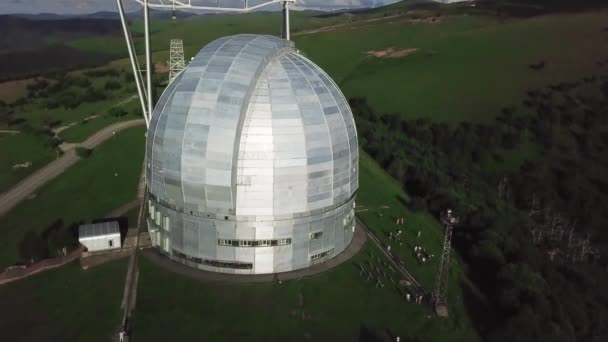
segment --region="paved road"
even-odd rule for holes
[[[77,155],[74,148],[79,146],[91,149],[102,143],[112,137],[113,132],[118,132],[128,128],[145,124],[144,119],[138,119],[117,123],[107,127],[99,131],[80,144],[76,144],[66,151],[62,156],[38,170],[4,193],[0,194],[0,216],[3,216],[20,202],[32,194],[37,189],[62,173],[67,169],[73,165],[80,159]]]

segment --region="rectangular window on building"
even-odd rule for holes
[[[108,240],[108,245],[109,247],[113,247],[113,240]]]
[[[156,217],[155,219],[156,225],[160,226],[161,224],[161,215],[160,211],[156,211]]]
[[[209,260],[205,259],[202,263],[209,266],[226,268],[241,269],[252,269],[254,264],[250,263],[233,262],[227,261],[213,260]]]
[[[310,239],[320,239],[322,237],[323,233],[321,230],[320,232],[318,232],[310,233]]]
[[[251,247],[253,244],[251,240],[239,240],[239,247]]]
[[[291,238],[282,238],[284,239],[264,240],[242,240],[222,239],[218,239],[218,245],[226,246],[241,247],[265,247],[274,246],[287,245],[291,244]]]
[[[233,246],[237,241],[229,239],[219,239],[218,241],[218,245],[227,246]]]
[[[170,218],[168,217],[164,217],[164,227],[165,231],[170,231]]]
[[[329,255],[333,254],[334,249],[333,248],[326,251],[316,254],[315,254],[311,256],[310,257],[312,261],[317,260]]]

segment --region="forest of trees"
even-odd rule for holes
[[[484,339],[490,341],[604,341],[608,336],[608,269],[606,256],[608,252],[607,212],[608,194],[608,77],[588,77],[576,82],[556,84],[546,88],[530,90],[521,105],[504,108],[493,123],[460,122],[456,124],[436,123],[426,119],[406,120],[398,113],[375,113],[362,97],[351,99],[350,103],[357,122],[362,147],[395,178],[399,180],[410,197],[409,205],[412,210],[427,210],[436,215],[447,207],[453,208],[461,215],[461,224],[454,234],[454,247],[470,267],[470,276],[484,295],[485,300],[469,296],[470,312]]]

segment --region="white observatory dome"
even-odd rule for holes
[[[150,217],[148,221],[154,244],[173,259],[199,268],[232,273],[273,273],[301,268],[339,253],[351,242],[354,227],[353,216],[354,198],[358,185],[358,141],[353,116],[343,95],[328,75],[311,61],[297,53],[290,41],[263,35],[237,35],[218,39],[204,47],[163,93],[152,115],[146,145],[146,179],[149,197]]]

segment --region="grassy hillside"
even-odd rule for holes
[[[0,80],[11,80],[34,76],[54,71],[72,70],[83,67],[104,64],[126,51],[123,47],[112,49],[106,44],[97,46],[92,52],[82,40],[93,39],[116,41],[121,35],[121,28],[118,20],[110,20],[87,18],[63,18],[59,20],[35,20],[9,15],[0,15],[0,25],[3,29],[0,39]]]
[[[347,97],[364,96],[378,112],[400,112],[408,118],[426,117],[434,120],[449,121],[468,119],[479,121],[490,121],[498,114],[502,105],[517,102],[529,89],[582,76],[589,76],[607,68],[598,66],[598,62],[608,58],[608,47],[605,43],[608,32],[604,30],[608,17],[607,11],[547,15],[529,18],[500,18],[489,16],[445,15],[422,21],[418,17],[433,16],[436,12],[406,12],[401,7],[399,11],[387,11],[387,17],[372,13],[361,17],[345,15],[326,18],[318,18],[295,15],[292,28],[293,39],[300,50],[328,72],[341,87]],[[156,62],[165,62],[168,58],[167,49],[171,38],[183,38],[186,58],[195,55],[207,42],[226,35],[242,33],[278,34],[280,16],[275,13],[256,13],[238,16],[216,16],[180,21],[176,26],[168,22],[154,22],[152,42]],[[415,53],[399,58],[378,58],[367,55],[369,51],[380,51],[390,49],[415,49]],[[543,70],[535,70],[529,66],[545,61]],[[142,22],[134,22],[135,32],[141,32]],[[139,40],[138,49],[143,52],[143,43]]]
[[[281,284],[233,285],[206,284],[172,273],[153,264],[145,258],[140,258],[140,286],[138,292],[138,301],[133,323],[134,339],[150,341],[164,341],[171,339],[194,341],[220,341],[244,339],[250,341],[334,341],[381,340],[390,336],[401,336],[402,340],[409,338],[440,341],[473,341],[477,339],[476,334],[467,323],[466,316],[458,314],[446,321],[433,317],[426,307],[408,302],[390,285],[377,289],[371,281],[367,281],[360,275],[355,263],[368,261],[370,253],[378,254],[369,243],[353,260],[325,273],[307,279],[288,281]]]
[[[604,43],[608,33],[603,29],[608,19],[608,12],[555,15],[525,19],[513,19],[503,22],[487,17],[468,17],[440,18],[443,22],[436,24],[410,24],[399,19],[316,34],[296,36],[297,46],[335,78],[347,97],[364,96],[378,112],[400,112],[408,118],[426,117],[434,120],[453,121],[464,119],[488,121],[498,114],[501,105],[518,102],[528,89],[560,81],[593,75],[598,72],[597,62],[608,58],[608,46]],[[400,58],[381,58],[369,57],[366,51],[383,50],[390,47],[401,49],[419,49],[412,55]],[[545,60],[547,66],[538,72],[528,66]]]
[[[143,159],[144,129],[139,127],[125,130],[95,149],[90,157],[83,159],[60,176],[37,191],[35,198],[24,201],[0,219],[0,267],[6,267],[20,260],[17,251],[18,244],[27,231],[41,232],[54,222],[60,219],[68,225],[75,222],[86,221],[103,217],[114,209],[134,199],[136,195]]]
[[[466,222],[454,240],[460,257],[453,259],[450,272],[450,320],[438,321],[425,309],[405,304],[395,292],[366,285],[351,264],[312,279],[278,285],[227,287],[201,284],[169,274],[143,261],[141,274],[142,284],[135,321],[136,337],[152,340],[192,340],[202,335],[214,339],[306,338],[355,339],[364,333],[386,330],[417,340],[472,340],[478,333],[495,341],[554,340],[566,336],[592,340],[600,335],[605,314],[598,305],[606,300],[598,289],[588,290],[592,281],[577,271],[584,265],[553,264],[544,256],[554,244],[533,245],[525,218],[532,191],[548,195],[549,206],[585,206],[586,211],[601,212],[607,187],[602,175],[603,167],[592,166],[605,152],[605,99],[590,97],[599,90],[581,87],[575,92],[554,84],[608,73],[608,12],[565,13],[526,18],[517,18],[454,14],[438,16],[428,9],[406,14],[397,3],[390,12],[373,12],[357,18],[347,15],[313,18],[294,15],[294,39],[299,49],[333,76],[348,98],[363,96],[373,109],[369,118],[357,117],[362,145],[382,166],[363,153],[361,159],[361,186],[357,202],[367,211],[359,213],[385,245],[391,243],[386,233],[404,228],[405,244],[392,247],[427,289],[433,285],[436,260],[422,264],[412,254],[412,245],[421,245],[437,256],[442,242],[442,228],[428,210],[435,212],[456,204]],[[98,216],[127,200],[141,166],[142,136],[132,136],[104,153],[98,151],[41,191],[38,197],[22,204],[2,220],[0,266],[16,260],[16,243],[27,230],[40,231],[59,216],[68,222]],[[237,33],[278,33],[279,16],[275,13],[257,13],[241,16],[216,16],[180,21],[175,26],[166,21],[153,23],[154,62],[165,62],[170,38],[184,39],[187,59],[214,38]],[[104,37],[72,42],[74,47],[90,51],[107,44],[109,50],[119,49],[118,39]],[[80,120],[94,107],[42,112],[66,120]],[[514,181],[512,198],[497,196],[497,183],[506,174]],[[92,126],[80,126],[65,135],[76,141],[107,121],[99,121]],[[302,294],[309,320],[290,316],[297,304]],[[118,183],[102,178],[111,175],[117,164],[129,179]],[[368,51],[398,52],[406,49],[410,52],[395,58],[369,56]],[[27,112],[22,115],[34,124],[42,125],[46,119],[41,113]],[[406,226],[397,228],[394,222],[399,217],[406,216]],[[112,63],[112,67],[129,67],[126,59]],[[259,325],[260,318],[277,326],[268,333],[269,324]],[[141,32],[141,22],[134,22],[134,32]],[[599,86],[607,79],[598,77],[592,83]],[[586,167],[571,174],[577,163]],[[383,167],[400,180],[390,179]],[[364,253],[374,251],[368,244]],[[363,253],[355,261],[366,260]]]
[[[105,264],[86,271],[82,270],[78,262],[73,262],[58,269],[52,270],[0,287],[0,329],[12,341],[108,341],[118,328],[121,320],[120,302],[122,298],[127,258]]]
[[[30,135],[22,132],[16,134],[4,133],[0,133],[0,192],[3,192],[36,170],[42,167],[58,156],[58,151],[48,145],[48,138]],[[28,163],[32,164],[26,168],[13,168],[18,164]]]
[[[331,271],[307,279],[288,281],[282,284],[232,285],[203,284],[161,269],[144,258],[140,263],[140,285],[134,324],[135,338],[151,341],[162,341],[171,337],[183,340],[196,340],[203,335],[208,342],[242,338],[258,341],[278,341],[288,339],[295,341],[316,340],[341,340],[350,341],[376,337],[399,336],[403,339],[439,341],[473,341],[478,339],[465,305],[465,298],[475,291],[458,260],[452,260],[450,276],[450,318],[446,320],[435,317],[428,307],[407,302],[391,284],[379,289],[359,275],[358,264],[369,262],[369,254],[381,255],[369,241],[362,251],[350,261]],[[412,251],[415,244],[424,246],[429,253],[439,254],[442,242],[440,226],[429,214],[410,212],[405,205],[406,194],[401,190],[401,186],[364,153],[360,162],[360,188],[357,198],[357,207],[369,209],[360,215],[382,241],[390,243],[386,231],[403,229],[406,243],[402,246],[393,245],[392,251],[404,259],[409,268],[427,290],[432,288],[437,260],[422,264],[417,261]],[[407,218],[404,226],[395,226],[395,219],[401,215]],[[423,232],[420,238],[415,238],[418,230]],[[273,323],[260,325],[260,320]],[[202,326],[195,322],[207,322]]]

